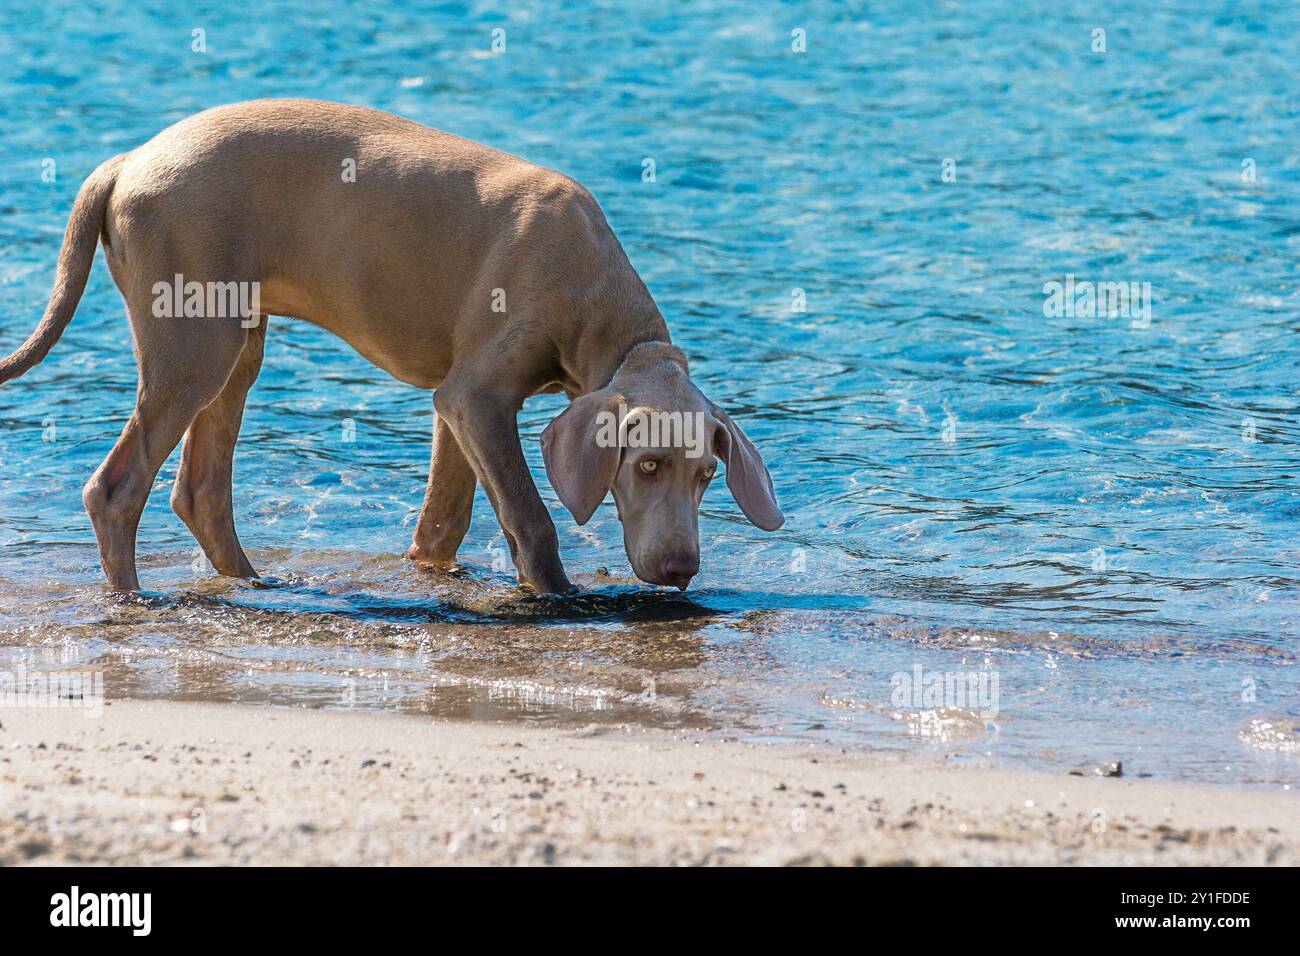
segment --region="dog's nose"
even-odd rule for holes
[[[685,590],[692,578],[699,572],[699,559],[698,555],[679,553],[670,555],[664,559],[661,568],[663,580],[669,585]]]

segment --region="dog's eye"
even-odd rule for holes
[[[652,475],[656,473],[659,466],[659,462],[653,459],[645,459],[640,462],[638,466],[641,472],[646,475]]]
[[[703,473],[701,477],[701,481],[706,482],[711,481],[715,475],[717,466],[716,463],[709,466]]]

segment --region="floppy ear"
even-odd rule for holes
[[[622,397],[607,389],[602,389],[577,399],[548,425],[541,437],[542,452],[548,477],[561,502],[571,513],[579,525],[585,524],[606,496],[616,476],[620,455],[616,406]]]
[[[726,479],[733,496],[750,522],[764,531],[775,531],[784,524],[784,517],[776,500],[770,476],[756,448],[741,429],[724,411],[714,405],[712,409],[721,426],[715,436],[715,452],[726,464]]]

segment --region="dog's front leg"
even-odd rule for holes
[[[426,495],[408,557],[417,561],[445,568],[454,565],[457,551],[469,527],[472,513],[476,480],[474,471],[446,421],[440,415],[435,422],[433,451]]]
[[[435,406],[438,416],[447,423],[488,496],[508,542],[521,581],[542,593],[565,593],[572,590],[559,556],[557,532],[529,472],[518,435],[517,414],[523,397],[449,378],[435,393]]]

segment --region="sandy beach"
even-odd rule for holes
[[[885,758],[860,751],[757,745],[705,734],[679,734],[620,726],[561,731],[516,724],[444,722],[412,717],[119,699],[94,720],[75,709],[7,709],[0,713],[0,864],[651,864],[655,865],[1294,864],[1300,861],[1300,815],[1294,794],[1241,791],[1128,779],[1030,773]]]

